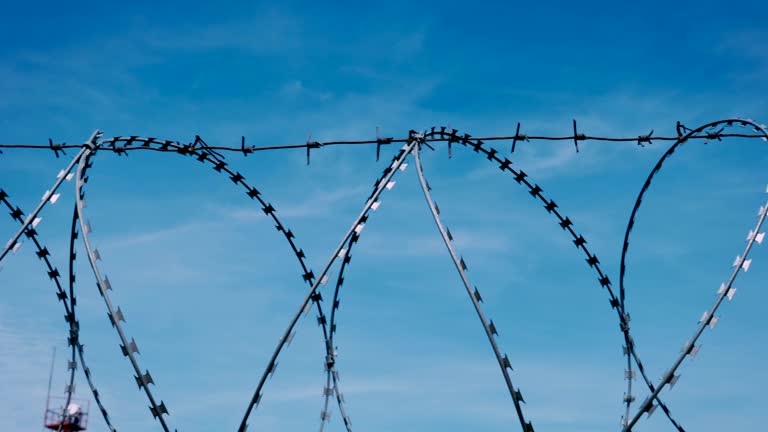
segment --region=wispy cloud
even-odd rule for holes
[[[19,321],[12,319],[4,306],[0,304],[0,379],[3,383],[4,401],[2,409],[6,414],[5,418],[18,425],[27,425],[38,424],[44,407],[46,391],[46,378],[50,367],[51,347],[55,345],[55,338],[40,331],[41,323],[30,320]],[[60,352],[59,358],[67,354]]]
[[[100,239],[100,243],[107,249],[113,249],[132,248],[138,246],[150,246],[157,243],[172,240],[182,236],[187,237],[191,234],[200,234],[201,232],[221,224],[220,222],[202,221],[191,221],[150,231],[143,231],[139,233],[110,235]]]
[[[431,233],[417,234],[380,234],[374,231],[368,234],[365,239],[366,249],[373,255],[383,257],[426,257],[447,256],[448,252],[444,242],[436,228]],[[471,230],[464,229],[454,234],[454,247],[463,252],[475,252],[498,253],[509,252],[511,247],[509,242],[497,233],[490,231]]]
[[[304,218],[319,218],[326,217],[338,210],[341,203],[349,203],[358,204],[352,199],[362,196],[368,188],[363,186],[354,186],[332,190],[314,190],[303,202],[294,204],[283,204],[278,211],[278,215],[282,217],[299,219]],[[237,221],[244,221],[261,220],[264,215],[263,211],[259,209],[245,208],[237,208],[223,211],[224,215]]]

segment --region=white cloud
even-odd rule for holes
[[[353,199],[357,197],[365,198],[364,194],[368,187],[360,186],[352,186],[328,191],[326,190],[313,190],[304,201],[300,203],[293,204],[288,203],[281,205],[277,212],[278,217],[295,218],[319,218],[328,216],[338,209],[340,204],[345,203],[360,204]],[[244,208],[229,209],[224,211],[226,216],[238,221],[244,221],[259,220],[265,215],[261,209],[254,209],[251,207],[242,207]]]

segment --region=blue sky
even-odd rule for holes
[[[377,125],[386,136],[405,136],[408,130],[448,125],[473,135],[512,134],[518,120],[524,133],[567,135],[574,117],[583,131],[597,135],[673,135],[677,119],[690,126],[736,115],[767,121],[768,34],[761,20],[767,7],[759,2],[731,7],[701,1],[694,7],[662,3],[462,4],[450,2],[390,2],[374,7],[361,3],[221,3],[191,6],[187,3],[67,4],[4,5],[0,26],[0,143],[82,142],[97,127],[110,136],[135,134],[189,142],[197,133],[213,145],[238,145],[241,134],[253,145],[302,143],[310,132],[315,140],[373,138]],[[94,240],[127,321],[126,330],[139,343],[141,366],[150,370],[157,384],[155,394],[168,405],[170,426],[189,431],[235,429],[275,344],[306,291],[288,247],[262,212],[225,178],[179,156],[133,153],[128,158],[99,154],[87,188]],[[582,257],[552,218],[514,180],[468,150],[424,152],[426,176],[493,321],[527,403],[523,408],[538,431],[618,430],[624,386],[621,332],[606,297]],[[517,419],[484,334],[430,216],[411,163],[366,226],[345,279],[339,316],[339,366],[349,414],[357,430],[517,430]],[[765,154],[762,141],[731,140],[721,143],[685,145],[666,166],[642,206],[629,255],[628,300],[635,339],[651,376],[657,380],[670,365],[729,270],[766,197]],[[758,246],[751,269],[738,278],[735,300],[724,305],[719,326],[703,335],[700,355],[683,365],[680,383],[662,396],[687,431],[752,430],[768,420],[761,402],[766,381],[763,308],[766,253]],[[625,224],[641,184],[668,144],[583,143],[578,155],[569,143],[523,142],[510,157],[508,143],[495,145],[530,175],[572,220],[615,283]],[[231,162],[273,204],[317,273],[361,208],[373,183],[397,149],[391,146],[376,163],[374,148],[329,148],[314,152],[308,167],[302,150],[229,157]],[[0,416],[21,430],[41,424],[51,347],[58,346],[54,391],[63,392],[67,330],[52,287],[29,245],[4,260],[0,280]],[[78,260],[78,310],[91,371],[118,430],[159,430],[133,380],[86,263]],[[310,314],[283,357],[248,430],[301,430],[318,427],[324,378],[322,337]],[[0,185],[17,205],[29,212],[67,161],[47,153],[10,150],[0,156]],[[74,185],[66,183],[60,202],[46,209],[39,229],[59,269],[65,268]],[[635,430],[673,430],[659,410]],[[18,227],[8,216],[0,220],[0,233],[9,238]],[[94,410],[91,430],[106,430]],[[329,430],[343,430],[337,411]],[[77,395],[90,396],[79,376]]]

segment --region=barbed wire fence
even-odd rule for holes
[[[625,279],[630,238],[642,202],[663,165],[683,144],[696,140],[721,141],[726,138],[768,139],[767,127],[750,119],[730,118],[690,128],[677,121],[676,136],[653,136],[653,129],[647,134],[629,137],[592,136],[579,131],[577,122],[573,120],[573,134],[566,136],[524,135],[518,122],[514,135],[474,137],[446,127],[434,127],[420,133],[411,130],[406,138],[380,137],[377,128],[376,139],[319,142],[308,139],[305,143],[257,147],[247,145],[243,136],[239,146],[212,146],[198,135],[188,143],[151,137],[119,136],[105,139],[98,129],[82,144],[55,143],[51,138],[47,144],[0,144],[0,154],[9,150],[51,150],[56,157],[69,156],[67,150],[77,151],[30,214],[11,203],[9,192],[0,186],[0,201],[20,227],[0,251],[0,262],[11,253],[17,253],[26,239],[30,241],[48,276],[54,284],[56,297],[64,307],[71,357],[68,363],[67,401],[72,397],[78,361],[107,427],[113,432],[117,431],[101,398],[86,360],[75,309],[76,302],[74,265],[76,240],[81,237],[93,275],[108,312],[108,318],[120,341],[120,351],[131,363],[137,387],[145,393],[151,413],[165,432],[172,430],[165,418],[170,413],[164,402],[156,398],[150,386],[154,381],[150,372],[139,365],[137,342],[124,329],[125,313],[111,301],[112,284],[98,266],[103,257],[91,240],[92,226],[86,215],[85,186],[89,180],[88,172],[99,153],[123,155],[142,150],[185,156],[208,166],[244,190],[247,197],[256,202],[286,240],[301,269],[301,278],[309,287],[301,306],[292,317],[260,378],[239,425],[238,432],[246,432],[250,418],[263,398],[266,382],[275,372],[281,355],[294,338],[297,321],[315,307],[325,346],[325,382],[319,428],[322,432],[330,419],[329,402],[333,396],[347,432],[353,431],[340,384],[335,342],[340,294],[353,249],[370,217],[381,205],[383,195],[394,188],[397,174],[408,167],[407,158],[413,158],[426,203],[483,327],[499,366],[523,432],[534,432],[534,427],[524,414],[522,390],[511,382],[512,360],[499,349],[497,329],[492,320],[486,318],[480,303],[484,302],[479,290],[469,282],[466,260],[456,250],[451,232],[442,222],[440,209],[434,200],[420,158],[422,149],[435,150],[436,144],[445,144],[450,158],[456,146],[470,149],[509,175],[537,200],[586,258],[585,263],[596,273],[598,286],[606,291],[611,309],[615,311],[624,342],[626,389],[622,398],[624,409],[620,424],[623,432],[631,431],[643,414],[651,415],[659,407],[677,431],[686,431],[660,396],[661,389],[674,386],[680,377],[677,371],[685,359],[696,357],[699,341],[707,327],[713,330],[720,317],[716,315],[726,298],[732,300],[736,291],[733,284],[739,274],[750,269],[752,260],[749,256],[755,244],[761,244],[765,235],[761,230],[768,213],[768,201],[759,207],[757,221],[746,237],[746,247],[733,264],[734,270],[718,290],[714,304],[703,313],[690,339],[684,343],[681,353],[656,384],[648,374],[630,330],[630,315],[627,308]],[[587,240],[575,230],[573,221],[562,213],[555,201],[544,196],[543,189],[499,150],[488,145],[496,141],[509,143],[512,156],[519,145],[536,141],[563,141],[572,143],[578,153],[579,144],[586,141],[627,142],[643,147],[658,142],[673,142],[651,171],[639,192],[626,227],[622,249],[618,292],[596,256],[587,247]],[[312,151],[334,146],[375,146],[377,162],[383,147],[403,144],[377,181],[359,213],[317,277],[306,263],[307,259],[293,232],[282,223],[274,206],[265,199],[261,191],[247,183],[243,175],[229,167],[225,155],[240,154],[244,157],[257,152],[305,148],[307,165],[311,163]],[[42,221],[41,213],[47,205],[55,205],[61,195],[59,190],[74,179],[75,202],[70,233],[67,290],[58,269],[53,265],[51,253],[44,245],[36,229]],[[328,283],[332,266],[341,261],[328,315],[324,310],[320,288]],[[636,394],[633,384],[637,368],[650,394],[633,410]]]

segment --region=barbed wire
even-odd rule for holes
[[[579,143],[590,141],[601,142],[634,142],[641,147],[653,144],[653,140],[666,142],[678,141],[687,136],[686,140],[722,141],[723,138],[743,138],[768,140],[765,136],[760,134],[738,133],[723,133],[723,130],[691,134],[692,129],[678,121],[675,127],[677,135],[654,136],[654,129],[648,133],[635,136],[614,137],[586,134],[578,131],[576,120],[573,120],[573,135],[533,135],[520,133],[521,126],[518,122],[515,134],[474,137],[474,139],[485,141],[511,141],[510,153],[514,153],[519,143],[538,141],[572,141],[576,152],[579,152]],[[304,143],[263,146],[246,145],[246,138],[242,135],[240,146],[208,146],[197,134],[191,143],[185,144],[176,143],[178,147],[186,147],[190,150],[197,147],[203,148],[208,152],[238,152],[246,156],[253,153],[265,151],[297,149],[306,149],[307,163],[310,163],[311,150],[334,146],[376,146],[376,160],[379,160],[381,146],[407,143],[409,138],[380,137],[378,127],[375,139],[317,141],[309,139]],[[57,158],[68,149],[80,149],[82,144],[55,143],[50,137],[48,144],[20,144],[0,143],[0,154],[5,149],[29,149],[53,151]],[[143,144],[156,138],[141,138],[137,136],[123,136],[109,138],[99,142],[100,145],[109,144],[109,148],[102,148],[120,154],[125,154],[129,147],[138,142]],[[448,142],[449,154],[453,144],[461,143],[465,136],[425,137],[426,143],[439,142]],[[746,122],[765,128],[765,125],[758,125],[751,119],[734,118],[725,121],[729,127],[732,123]]]
[[[580,133],[574,119],[572,136],[546,136],[521,134],[519,122],[514,135],[474,137],[446,127],[432,128],[420,134],[412,130],[407,138],[380,137],[378,129],[374,140],[312,142],[311,136],[306,143],[259,147],[246,145],[242,136],[240,147],[210,146],[197,134],[191,143],[134,136],[119,136],[103,139],[100,131],[95,131],[84,144],[54,143],[51,138],[48,145],[18,144],[0,144],[0,149],[52,150],[58,159],[67,149],[79,149],[70,163],[60,171],[54,184],[43,196],[37,207],[25,218],[20,208],[11,205],[6,192],[0,188],[0,201],[8,207],[11,217],[22,225],[0,253],[0,260],[20,249],[23,235],[33,242],[38,257],[44,262],[49,277],[57,287],[57,297],[64,305],[69,331],[68,343],[73,350],[69,365],[69,383],[65,390],[68,400],[74,392],[74,373],[77,367],[75,356],[77,352],[89,385],[109,429],[115,431],[85,362],[75,310],[76,301],[74,285],[75,240],[81,236],[101,295],[105,302],[110,322],[117,331],[122,352],[129,360],[136,374],[134,378],[149,400],[151,412],[165,432],[171,432],[163,416],[169,413],[163,401],[157,402],[148,386],[155,382],[148,371],[142,373],[137,360],[138,348],[133,338],[129,341],[121,323],[126,321],[122,309],[113,305],[108,292],[113,288],[107,277],[103,277],[98,265],[101,255],[90,242],[91,223],[85,217],[85,186],[94,155],[101,152],[123,155],[139,150],[178,154],[195,158],[244,188],[248,197],[259,202],[264,213],[273,219],[276,228],[287,240],[302,269],[302,280],[309,285],[309,291],[278,343],[258,383],[237,430],[245,432],[251,415],[262,399],[267,378],[273,376],[280,357],[295,335],[295,327],[302,315],[306,316],[314,303],[317,309],[317,320],[324,338],[326,383],[324,387],[320,432],[330,420],[329,399],[334,394],[347,432],[351,432],[351,424],[340,387],[334,336],[336,332],[340,290],[351,258],[351,252],[370,216],[380,206],[382,193],[393,188],[397,172],[405,169],[408,156],[415,159],[417,174],[430,211],[489,339],[524,432],[533,432],[533,425],[524,417],[521,405],[523,399],[519,389],[513,386],[508,371],[513,369],[507,355],[502,355],[495,338],[499,334],[492,321],[486,319],[480,307],[482,298],[476,287],[472,288],[466,275],[467,265],[452,247],[453,236],[441,221],[439,208],[432,198],[419,156],[422,146],[435,150],[431,143],[447,143],[448,156],[452,158],[454,144],[469,148],[506,172],[551,214],[560,227],[586,256],[586,264],[596,272],[599,285],[607,291],[611,308],[616,311],[624,343],[623,350],[628,365],[623,375],[628,384],[622,400],[626,410],[621,422],[623,432],[629,432],[644,413],[652,414],[659,406],[677,431],[685,432],[658,394],[665,386],[673,387],[679,378],[675,373],[685,358],[695,356],[699,348],[697,343],[706,327],[714,328],[720,317],[715,315],[725,298],[732,299],[736,289],[731,287],[740,270],[747,271],[752,260],[747,258],[755,242],[761,243],[765,234],[759,232],[768,214],[768,202],[760,208],[758,223],[748,234],[746,250],[734,262],[735,269],[727,283],[721,284],[715,304],[703,314],[693,336],[684,346],[681,354],[656,385],[647,374],[630,331],[624,282],[629,241],[641,202],[664,163],[680,145],[692,140],[721,141],[725,138],[758,138],[768,142],[766,127],[753,121],[735,118],[711,122],[694,129],[677,122],[675,136],[653,136],[653,132],[635,137],[600,137]],[[241,152],[244,156],[261,151],[305,148],[309,165],[312,150],[335,145],[376,145],[376,160],[380,157],[381,147],[393,144],[404,144],[376,182],[361,211],[317,278],[306,265],[304,252],[296,246],[294,234],[281,223],[274,207],[262,198],[261,192],[246,183],[243,175],[229,168],[222,152]],[[621,254],[620,280],[618,296],[614,291],[607,273],[601,269],[597,256],[588,250],[586,239],[575,231],[572,221],[560,212],[555,201],[544,197],[542,187],[532,181],[522,169],[513,169],[511,159],[499,157],[502,152],[485,144],[492,141],[511,141],[510,153],[514,153],[519,143],[537,141],[572,141],[577,153],[581,142],[589,141],[634,142],[643,147],[656,141],[674,141],[652,170],[641,189],[628,222]],[[69,249],[69,295],[63,290],[58,271],[48,259],[50,252],[43,246],[35,229],[42,221],[41,213],[47,204],[55,204],[59,197],[58,188],[75,177],[75,200]],[[341,262],[334,290],[329,322],[323,310],[320,288],[328,282],[330,269],[340,258]],[[632,384],[635,364],[650,392],[632,416],[631,405],[636,399]],[[723,131],[734,126],[751,128],[754,133],[732,133]]]

